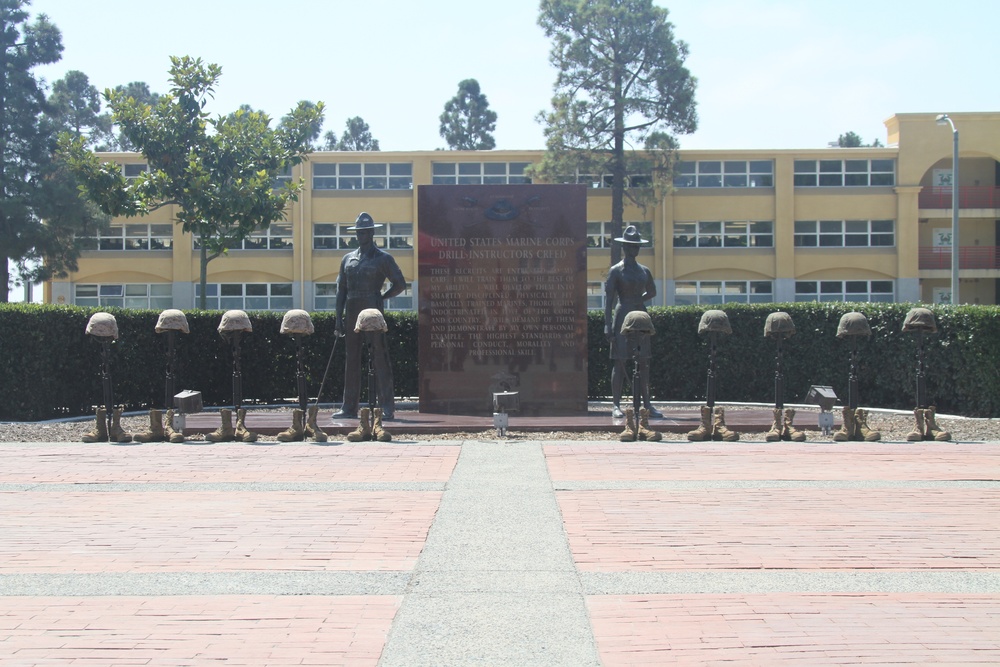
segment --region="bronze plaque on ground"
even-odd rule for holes
[[[518,391],[519,414],[534,416],[585,414],[587,410],[586,186],[572,185],[433,185],[418,187],[419,236],[419,395],[421,412],[448,414],[487,415],[493,413],[493,393]]]

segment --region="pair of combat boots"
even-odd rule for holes
[[[278,441],[283,442],[303,441],[307,437],[316,442],[327,442],[327,436],[317,423],[318,406],[310,406],[305,413],[300,409],[293,409],[292,414],[292,423],[290,427],[276,436]]]
[[[687,433],[687,440],[692,441],[720,440],[730,442],[739,440],[739,434],[729,429],[725,423],[724,408],[717,405],[714,409],[708,405],[700,407],[700,415],[701,419],[699,427]]]
[[[639,408],[638,420],[637,421],[634,407],[630,406],[625,409],[626,428],[619,436],[619,440],[623,442],[630,442],[639,440],[646,441],[661,441],[662,434],[649,428],[649,412],[647,408],[643,407]]]
[[[387,442],[391,441],[391,436],[383,427],[383,412],[381,408],[374,408],[362,407],[359,411],[359,427],[353,431],[347,434],[346,439],[350,442],[358,442],[374,440],[382,442]]]
[[[230,409],[220,409],[221,423],[219,428],[212,432],[205,435],[205,439],[210,442],[231,442],[235,441],[244,442],[255,442],[257,439],[257,434],[249,431],[245,425],[246,410],[241,408],[237,410],[237,418],[235,430],[232,421],[232,415],[233,411]]]
[[[951,436],[950,432],[940,429],[936,423],[935,417],[936,411],[935,405],[925,409],[917,408],[913,411],[916,419],[916,426],[914,430],[908,433],[906,437],[908,441],[919,441],[923,440],[946,441],[950,440]]]
[[[120,424],[121,415],[123,411],[122,407],[113,408],[112,417],[112,423],[109,430],[107,419],[107,412],[106,408],[101,407],[96,409],[96,424],[94,429],[81,437],[82,442],[86,443],[103,442],[109,442],[124,443],[133,441],[132,435],[125,432],[122,428]]]
[[[881,436],[880,432],[873,429],[868,425],[868,411],[860,408],[854,409],[844,406],[842,424],[840,429],[833,434],[833,440],[837,442],[852,441],[865,441],[870,442],[879,441]]]
[[[781,409],[775,408],[773,411],[773,422],[771,427],[765,435],[765,441],[772,442],[783,440],[787,441],[802,442],[806,440],[806,434],[794,427],[793,422],[795,414],[795,410],[790,408],[785,409],[783,414]]]
[[[184,442],[184,436],[182,432],[174,431],[173,424],[174,410],[167,410],[165,417],[163,411],[155,409],[151,409],[149,413],[150,421],[150,430],[142,433],[134,434],[133,439],[137,442],[163,442],[180,443]]]

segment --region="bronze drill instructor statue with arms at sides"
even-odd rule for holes
[[[396,262],[390,254],[376,247],[373,239],[375,229],[380,227],[368,213],[360,213],[353,227],[347,229],[355,232],[360,247],[343,257],[337,282],[335,334],[345,338],[345,379],[342,408],[333,417],[357,418],[360,395],[362,334],[354,331],[359,312],[372,307],[384,312],[384,301],[405,291],[407,284]],[[392,372],[384,334],[373,335],[372,348],[379,406],[385,419],[394,418],[394,390]],[[390,284],[384,293],[381,289],[387,280]]]
[[[623,259],[610,269],[605,286],[605,334],[610,344],[610,357],[613,361],[612,376],[612,417],[618,419],[624,417],[620,404],[625,374],[625,361],[630,358],[628,340],[621,330],[626,315],[632,311],[646,311],[645,302],[656,297],[656,287],[650,270],[637,262],[636,258],[642,245],[647,243],[633,224],[625,228],[622,238],[613,239],[622,245]],[[647,347],[645,358],[640,360],[641,399],[650,416],[657,417],[663,416],[650,404],[649,379],[649,359]]]

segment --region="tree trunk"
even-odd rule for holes
[[[3,260],[2,271],[0,271],[0,303],[9,303],[9,285],[10,275],[8,258],[5,256]]]
[[[622,84],[622,75],[616,70],[615,80],[614,115],[612,169],[612,196],[611,215],[612,239],[621,237],[623,231],[625,174],[624,148],[625,123]],[[617,243],[612,243],[611,260],[612,267],[621,260],[622,254],[621,245]]]
[[[207,265],[210,260],[207,253],[206,237],[203,234],[200,238],[200,294],[198,303],[198,307],[203,310],[206,309],[207,299]]]

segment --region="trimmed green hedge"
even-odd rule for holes
[[[116,402],[137,410],[163,401],[167,338],[154,332],[158,311],[0,303],[0,420],[34,420],[88,413],[101,401],[100,346],[83,333],[90,315],[102,309],[115,315],[121,333],[113,348],[112,374]],[[719,337],[716,354],[719,401],[772,402],[774,395],[775,342],[762,336],[766,315],[780,309],[791,314],[798,333],[782,345],[786,402],[802,402],[810,385],[832,385],[843,403],[847,395],[850,342],[834,337],[841,314],[857,309],[867,315],[873,335],[858,342],[860,398],[863,405],[905,409],[913,408],[915,397],[916,334],[902,334],[902,321],[913,304],[795,304],[725,305],[734,335]],[[939,333],[924,336],[928,397],[941,411],[976,416],[1000,416],[1000,308],[992,306],[935,307]],[[705,307],[651,308],[655,328],[651,381],[654,400],[698,401],[705,399],[708,343],[696,330]],[[282,313],[256,311],[249,313],[254,331],[243,338],[243,391],[247,402],[274,403],[295,396],[295,343],[279,333]],[[206,405],[227,405],[232,399],[230,348],[216,332],[222,311],[187,311],[191,334],[177,336],[177,390],[189,388],[200,390]],[[397,396],[418,395],[418,342],[416,313],[387,313]],[[603,333],[603,313],[589,312],[589,395],[594,398],[610,395],[610,363]],[[304,341],[309,392],[317,391],[333,342],[333,316],[329,312],[312,314],[317,333]],[[339,401],[343,375],[343,355],[340,349],[333,359],[323,398],[326,403]]]

